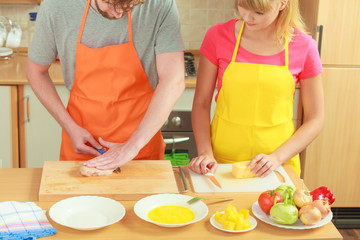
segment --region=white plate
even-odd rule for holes
[[[276,222],[272,220],[271,216],[263,212],[260,207],[258,203],[258,201],[257,201],[253,204],[252,209],[252,211],[255,216],[262,221],[271,225],[282,228],[295,229],[308,229],[317,228],[325,225],[330,222],[333,217],[333,214],[330,210],[330,213],[324,219],[320,220],[317,224],[310,226],[304,225],[299,218],[294,224],[290,225],[285,225],[277,223]]]
[[[189,200],[193,198],[193,197],[185,195],[179,194],[155,194],[157,195],[152,195],[139,200],[134,206],[134,211],[137,216],[145,221],[164,227],[180,227],[200,221],[208,215],[208,208],[206,204],[201,201],[195,203],[190,205],[186,203]],[[166,224],[153,221],[148,218],[148,212],[157,207],[164,206],[166,205],[173,205],[185,207],[189,208],[195,215],[195,219],[187,223],[177,224]]]
[[[78,197],[74,197],[63,200],[56,203],[50,208],[49,213],[50,216],[55,222],[64,226],[80,230],[92,230],[104,227],[115,223],[121,220],[124,216],[126,211],[122,204],[116,201],[109,198],[94,196],[82,196]]]
[[[215,215],[214,213],[210,219],[210,221],[211,225],[218,229],[226,232],[237,233],[250,231],[254,229],[257,225],[257,222],[255,218],[250,215],[249,216],[249,220],[251,224],[251,228],[246,229],[242,230],[231,230],[223,229],[221,224],[214,219]],[[223,213],[224,213],[224,211],[220,212]]]
[[[2,57],[7,56],[11,56],[9,55],[13,54],[13,50],[10,48],[4,47],[0,47],[0,56]]]

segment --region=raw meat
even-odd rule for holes
[[[89,176],[87,177],[94,176],[104,176],[112,174],[114,170],[115,170],[118,168],[106,170],[102,170],[95,168],[90,168],[83,165],[80,168],[80,173],[84,176]]]

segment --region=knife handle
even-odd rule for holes
[[[206,171],[205,175],[209,175],[214,176],[211,170],[207,168],[206,167]]]
[[[97,149],[95,147],[95,151],[96,150],[101,154],[103,154],[107,151],[106,150],[102,149]]]

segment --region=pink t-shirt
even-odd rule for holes
[[[219,23],[211,27],[207,32],[199,51],[211,62],[218,67],[218,83],[217,87],[219,92],[222,85],[222,78],[225,70],[231,61],[232,56],[236,43],[236,38],[234,32],[236,18],[224,23]],[[317,75],[322,72],[322,66],[317,48],[316,41],[309,36],[295,28],[295,34],[290,43],[289,44],[289,69],[293,76],[296,85],[300,80],[309,78]],[[262,64],[268,64],[281,66],[285,66],[285,50],[275,55],[264,56],[251,53],[239,46],[236,62],[242,62]]]

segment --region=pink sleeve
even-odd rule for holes
[[[316,41],[314,39],[310,38],[306,55],[304,64],[303,69],[299,75],[299,80],[306,79],[312,77],[313,77],[319,74],[323,71],[321,62],[317,47]]]
[[[217,29],[216,25],[208,29],[201,46],[200,49],[201,54],[205,56],[210,62],[217,66],[219,65],[217,56],[216,51],[216,43]]]

